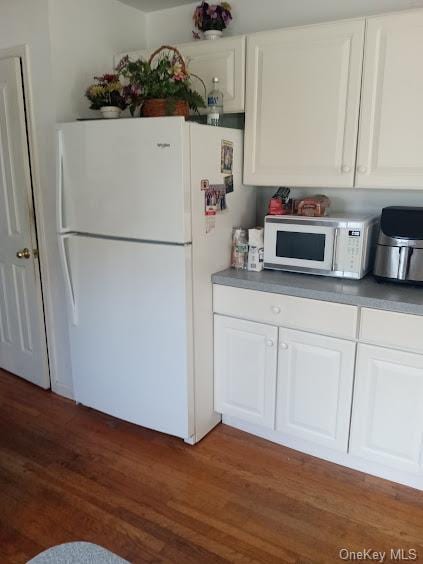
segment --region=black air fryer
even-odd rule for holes
[[[412,207],[398,206],[384,208],[382,212],[379,236],[377,246],[374,270],[374,275],[379,280],[413,284],[423,284],[423,207]]]

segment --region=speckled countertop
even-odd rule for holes
[[[359,281],[348,280],[321,276],[266,270],[259,272],[238,271],[234,269],[228,269],[217,273],[212,276],[213,283],[223,285],[265,292],[269,292],[352,305],[412,314],[423,316],[423,287],[418,287],[392,283],[379,283],[370,275]]]

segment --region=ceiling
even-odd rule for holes
[[[119,0],[122,2],[137,8],[145,12],[148,12],[160,10],[192,3],[194,0]]]

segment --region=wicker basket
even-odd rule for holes
[[[189,106],[187,102],[182,100],[154,99],[149,99],[144,101],[141,110],[142,117],[152,117],[175,116],[179,116],[188,117],[189,113]]]
[[[141,115],[145,117],[181,116],[185,117],[185,118],[189,116],[189,105],[185,100],[155,99],[148,99],[145,100],[141,109]],[[182,66],[183,71],[187,72],[185,61],[177,48],[165,45],[159,48],[150,55],[149,62],[150,66],[155,57],[163,51],[173,51],[176,55],[178,60]]]

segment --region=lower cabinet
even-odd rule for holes
[[[280,328],[264,324],[215,315],[215,408],[218,412],[250,422],[306,440],[342,451],[347,452],[352,397],[355,351],[354,343],[333,338]]]
[[[422,473],[423,439],[423,355],[360,344],[358,350],[350,446],[351,454],[393,468],[414,473]]]
[[[279,333],[279,351],[277,389],[276,429],[286,434],[347,453],[348,444],[355,360],[355,343],[329,337],[280,328]]]
[[[418,316],[362,308],[359,326],[352,324],[350,334],[359,335],[358,342],[354,339],[338,338],[310,331],[310,325],[303,314],[304,304],[300,298],[290,298],[299,302],[299,307],[275,312],[280,306],[270,309],[277,319],[272,323],[269,312],[269,302],[265,293],[250,291],[247,300],[242,289],[239,296],[215,292],[215,331],[215,410],[233,419],[232,424],[281,444],[423,490],[423,346],[417,330],[422,318]],[[240,313],[239,301],[250,321],[235,318],[231,312]],[[416,353],[399,350],[407,346]],[[328,327],[321,322],[323,334]]]
[[[275,407],[278,329],[272,326],[223,316],[214,315],[215,343],[215,410],[226,415],[233,416],[249,422],[273,429],[275,420]]]

